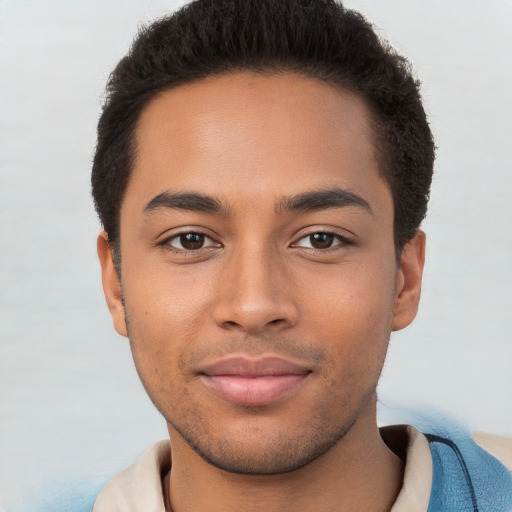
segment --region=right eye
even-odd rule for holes
[[[209,237],[202,233],[196,232],[187,232],[185,233],[180,233],[171,237],[164,241],[163,245],[181,251],[195,251],[209,247],[219,247],[220,245]]]

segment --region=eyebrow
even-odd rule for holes
[[[276,207],[276,213],[281,214],[296,212],[312,212],[325,209],[355,206],[362,208],[373,214],[372,210],[368,202],[358,195],[348,190],[337,188],[331,188],[326,190],[310,191],[282,199]],[[165,191],[152,198],[144,208],[144,213],[148,213],[162,208],[216,214],[227,217],[230,213],[230,208],[214,197],[209,195],[191,192],[179,193],[173,193],[169,191]]]
[[[295,196],[285,198],[277,205],[277,212],[281,214],[293,212],[312,212],[332,208],[338,208],[356,206],[364,209],[373,214],[370,204],[364,199],[358,195],[348,190],[337,188],[328,188],[330,189],[302,193]]]
[[[228,216],[230,212],[228,207],[223,204],[213,196],[190,192],[180,193],[173,193],[169,191],[165,191],[152,198],[144,208],[144,213],[148,213],[162,208],[216,214],[224,216]]]

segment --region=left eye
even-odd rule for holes
[[[296,242],[294,246],[298,247],[302,247],[316,249],[328,249],[339,244],[340,246],[343,242],[349,242],[342,237],[331,233],[323,232],[316,232],[303,237]]]
[[[176,249],[184,251],[192,251],[201,249],[206,247],[218,245],[210,238],[203,233],[189,232],[179,234],[167,240],[166,244]]]

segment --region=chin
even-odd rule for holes
[[[304,426],[300,428],[298,434],[292,435],[289,429],[283,429],[281,433],[272,428],[255,431],[252,436],[247,430],[236,433],[228,433],[226,428],[222,433],[222,437],[204,432],[200,434],[197,429],[181,429],[171,424],[173,429],[183,438],[190,448],[207,463],[221,470],[231,473],[249,475],[271,475],[287,473],[298,470],[311,463],[326,453],[342,439],[356,421],[352,420],[336,427],[332,424]]]

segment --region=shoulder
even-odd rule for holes
[[[433,469],[433,480],[429,511],[456,510],[491,511],[491,510],[507,512],[512,511],[512,474],[505,464],[511,456],[510,440],[487,434],[477,434],[476,437],[484,446],[477,444],[471,435],[461,427],[451,424],[425,434],[430,446]]]
[[[103,478],[87,479],[80,480],[72,479],[47,484],[42,488],[29,493],[14,504],[13,510],[19,510],[37,512],[164,512],[162,488],[162,478],[171,466],[170,441],[160,441],[151,446],[134,464],[106,483]],[[0,503],[0,512],[4,510]]]
[[[512,473],[512,438],[508,438],[481,432],[475,432],[472,437],[475,443],[498,460]]]
[[[393,434],[402,446],[402,458],[406,461],[403,487],[393,510],[401,511],[420,510],[431,512],[444,512],[457,510],[487,512],[512,512],[512,439],[479,432],[472,434],[466,426],[444,414],[437,412],[433,414],[417,413],[408,415],[407,422],[415,427],[396,426],[385,429],[383,437],[392,450],[397,452],[389,441],[389,434]],[[407,507],[402,507],[403,503],[407,502]]]
[[[106,484],[99,494],[94,504],[93,512],[160,512],[164,510],[162,483],[162,479],[170,468],[171,460],[170,441],[160,441],[151,446],[140,458],[137,462],[126,469]]]

